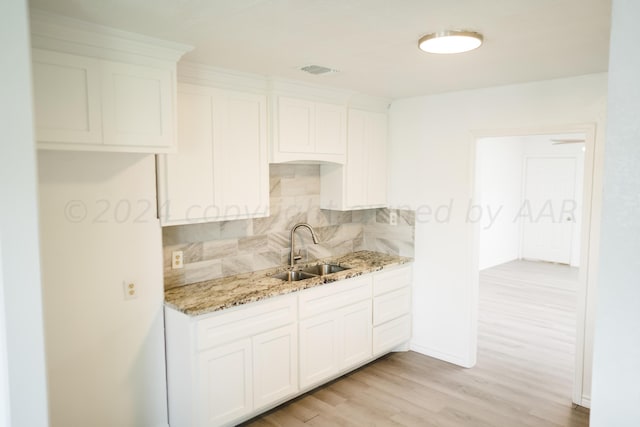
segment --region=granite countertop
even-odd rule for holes
[[[292,282],[287,282],[271,276],[275,274],[288,270],[288,267],[280,267],[195,283],[166,290],[165,295],[165,305],[191,316],[201,315],[223,309],[301,290],[381,270],[390,267],[413,262],[411,258],[390,255],[369,251],[360,251],[337,257],[333,257],[296,265],[296,270],[310,266],[326,263],[336,264],[349,269],[323,276],[319,276]]]

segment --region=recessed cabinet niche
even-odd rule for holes
[[[180,83],[178,87],[178,153],[158,156],[158,188],[160,220],[163,225],[172,225],[269,216],[269,202],[266,115],[266,96],[258,94]]]

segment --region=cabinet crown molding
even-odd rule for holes
[[[383,113],[387,113],[390,106],[392,102],[392,99],[368,95],[359,93],[355,93],[350,99],[348,105],[349,109],[355,109]]]
[[[192,50],[192,46],[168,41],[108,27],[79,20],[35,9],[31,9],[30,13],[31,39],[32,47],[119,61],[134,62],[156,61],[176,63],[184,54]]]
[[[341,105],[347,105],[349,100],[356,92],[349,90],[339,89],[334,87],[318,85],[300,81],[275,78],[269,79],[269,88],[274,95],[278,95],[306,99],[310,101],[315,101],[331,103]]]
[[[252,73],[244,72],[182,60],[178,64],[178,81],[193,84],[233,90],[244,90],[256,93],[286,96],[304,99],[311,101],[316,101],[332,103],[362,110],[386,113],[392,100],[388,98],[374,96],[328,86],[323,86],[305,82],[278,78]]]
[[[178,63],[177,70],[178,81],[180,82],[233,90],[245,90],[262,94],[266,94],[269,87],[268,80],[265,76],[196,63],[182,60]]]

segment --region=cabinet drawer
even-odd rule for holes
[[[381,354],[409,340],[411,335],[411,320],[409,315],[406,315],[399,318],[380,325],[373,328],[373,352],[374,356]]]
[[[374,298],[373,309],[373,324],[375,326],[409,313],[411,308],[410,289],[407,287],[378,296]]]
[[[375,275],[373,281],[373,292],[374,296],[380,295],[409,285],[411,284],[411,266],[402,267],[387,271],[383,271]]]
[[[196,328],[196,344],[197,350],[201,350],[282,326],[296,321],[296,295],[287,295],[261,302],[223,312],[197,321]]]
[[[302,291],[299,296],[300,318],[306,318],[371,298],[371,277],[357,277],[355,278],[328,284],[315,288]]]

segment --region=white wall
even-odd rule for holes
[[[47,402],[42,317],[41,284],[39,266],[38,221],[35,153],[32,118],[31,91],[31,68],[29,52],[27,6],[25,0],[0,1],[0,45],[4,48],[0,60],[0,127],[2,134],[0,141],[0,261],[2,267],[0,273],[0,327],[4,330],[0,334],[0,351],[6,359],[4,364],[0,364],[0,399],[3,403],[0,413],[0,425],[39,427],[47,425]]]
[[[637,42],[640,38],[640,3],[634,0],[613,0],[610,60],[607,141],[605,149],[604,206],[602,216],[602,237],[600,251],[600,269],[596,323],[591,422],[592,427],[628,427],[640,425],[640,263],[638,259],[640,254],[640,122],[637,118],[640,114],[640,52],[637,47]]]
[[[477,337],[476,325],[477,313],[477,237],[472,224],[466,221],[466,211],[473,192],[474,141],[480,136],[526,134],[523,130],[557,132],[558,127],[566,131],[567,124],[586,123],[597,124],[595,152],[587,150],[587,157],[595,155],[596,163],[592,238],[591,252],[598,246],[600,166],[605,114],[606,88],[606,74],[597,74],[572,78],[405,99],[393,102],[390,113],[390,200],[393,205],[410,206],[416,209],[416,261],[414,267],[414,333],[412,347],[417,351],[464,366],[475,365]],[[589,263],[589,289],[593,289],[597,263]],[[590,372],[585,370],[585,394],[589,394]],[[441,215],[437,217],[433,213],[438,207]],[[591,354],[586,354],[587,365]]]
[[[163,325],[163,294],[161,230],[156,215],[154,155],[39,151],[41,223],[42,231],[42,269],[44,288],[45,326],[51,419],[53,427],[77,426],[110,427],[167,426]],[[123,282],[134,282],[139,294],[137,299],[124,300]]]
[[[519,258],[521,236],[519,220],[513,221],[518,215],[522,200],[522,165],[524,150],[524,145],[520,137],[506,137],[504,138],[483,138],[478,140],[476,152],[476,164],[477,208],[474,207],[469,216],[470,221],[478,221],[480,227],[479,244],[479,269],[481,270],[505,263]]]
[[[9,370],[7,358],[7,347],[6,330],[5,309],[4,290],[2,264],[2,243],[0,234],[0,427],[9,427],[11,424],[10,411],[9,374]]]

